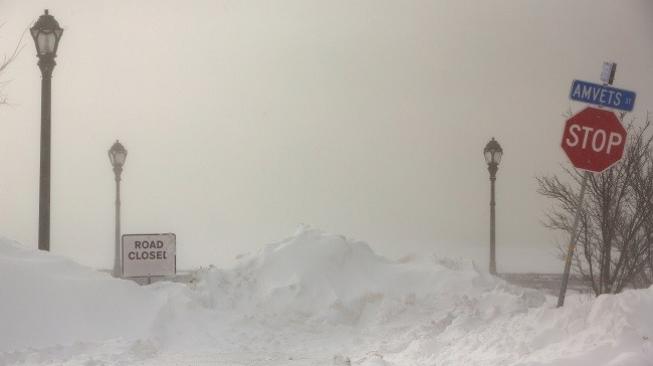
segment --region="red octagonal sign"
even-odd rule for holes
[[[626,141],[626,131],[612,111],[588,107],[566,121],[562,141],[562,147],[573,164],[577,168],[600,173],[621,159]]]

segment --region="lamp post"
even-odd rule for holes
[[[496,253],[495,246],[496,248],[495,237],[495,187],[496,175],[503,152],[502,148],[496,140],[493,137],[484,148],[484,154],[490,175],[491,189],[490,212],[490,259],[489,270],[491,274],[496,275],[496,258],[495,260]]]
[[[115,243],[114,264],[113,271],[114,277],[120,277],[122,274],[121,264],[120,235],[121,231],[120,226],[120,185],[122,169],[126,159],[127,151],[121,143],[117,140],[108,151],[109,158],[113,168],[116,185],[115,218]]]
[[[50,189],[51,113],[51,79],[53,70],[56,64],[55,59],[57,50],[63,31],[56,20],[45,10],[30,30],[36,46],[39,67],[42,74],[41,119],[41,134],[39,200],[39,229],[38,244],[40,250],[50,251]]]

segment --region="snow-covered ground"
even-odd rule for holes
[[[653,288],[593,299],[583,295],[569,295],[565,308],[555,309],[555,299],[539,291],[513,286],[474,267],[472,263],[444,258],[408,257],[395,262],[376,255],[367,244],[302,226],[293,236],[263,248],[259,253],[243,256],[233,269],[202,269],[189,284],[167,283],[139,286],[130,281],[119,280],[51,254],[28,249],[15,242],[0,239],[0,365],[369,365],[628,365],[653,365]]]

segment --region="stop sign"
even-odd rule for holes
[[[594,172],[600,172],[606,169],[621,159],[626,141],[626,131],[612,111],[588,107],[566,121],[561,145],[574,166],[577,168]]]

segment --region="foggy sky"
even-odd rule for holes
[[[566,111],[578,112],[584,105],[568,101],[572,79],[599,82],[602,61],[618,62],[614,86],[638,92],[633,117],[642,119],[653,104],[653,1],[251,1],[40,1],[0,0],[0,54],[9,54],[22,34],[47,7],[65,30],[59,48],[52,93],[52,251],[91,266],[110,268],[113,254],[114,180],[106,150],[119,138],[129,152],[123,174],[123,233],[176,232],[179,269],[211,264],[230,266],[238,253],[250,252],[290,235],[300,222],[366,241],[379,253],[394,258],[411,253],[469,257],[487,268],[489,225],[489,180],[482,149],[493,135],[505,151],[497,179],[497,258],[499,271],[560,271],[563,264],[555,258],[556,247],[566,237],[546,230],[541,223],[551,203],[537,195],[534,176],[559,172],[567,160],[559,145]],[[37,248],[40,108],[40,77],[33,43],[27,32],[22,53],[3,76],[11,105],[0,108],[0,234]]]

